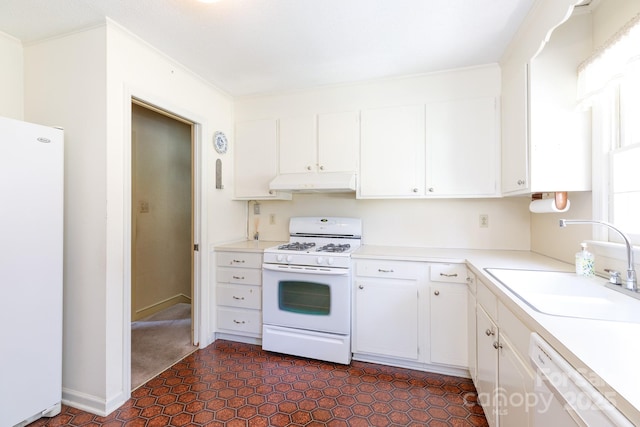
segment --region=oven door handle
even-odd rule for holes
[[[276,264],[263,264],[263,269],[266,270],[282,272],[289,273],[301,273],[305,274],[326,275],[341,276],[345,275],[349,275],[349,269],[345,268],[330,268],[324,267],[302,266],[296,266]]]

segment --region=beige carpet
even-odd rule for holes
[[[179,303],[153,315],[132,323],[131,338],[131,382],[132,390],[138,387],[165,370],[197,349],[191,342],[191,304]]]

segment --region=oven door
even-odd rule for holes
[[[270,264],[263,264],[263,321],[264,325],[280,326],[306,330],[348,335],[350,331],[351,294],[350,289],[350,270],[343,268],[312,267]]]

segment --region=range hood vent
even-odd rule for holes
[[[299,173],[283,174],[279,175],[270,182],[269,186],[270,190],[289,192],[311,193],[312,192],[355,192],[356,188],[356,174],[348,172],[335,172],[331,173]]]

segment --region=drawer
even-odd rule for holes
[[[261,311],[255,310],[246,310],[233,308],[217,307],[218,313],[217,317],[218,323],[218,328],[221,329],[254,334],[261,334],[262,324],[262,318]]]
[[[487,287],[481,280],[477,279],[476,281],[477,285],[477,301],[484,309],[489,316],[495,321],[498,319],[497,298]]]
[[[228,266],[260,269],[262,265],[262,253],[237,252],[217,252],[217,266]]]
[[[420,277],[424,277],[424,273],[426,270],[426,266],[424,263],[412,262],[390,261],[378,260],[372,261],[366,260],[368,261],[356,261],[355,268],[355,273],[357,276],[386,278],[409,279],[416,279]]]
[[[219,284],[217,288],[217,304],[220,305],[252,309],[261,309],[261,287],[253,286],[226,284]]]
[[[462,283],[466,283],[467,275],[467,269],[466,264],[441,264],[431,264],[430,269],[430,280],[433,282],[443,282]]]
[[[219,267],[217,270],[217,281],[224,283],[232,283],[252,285],[261,285],[262,279],[262,270],[260,269],[237,268],[223,267]]]

